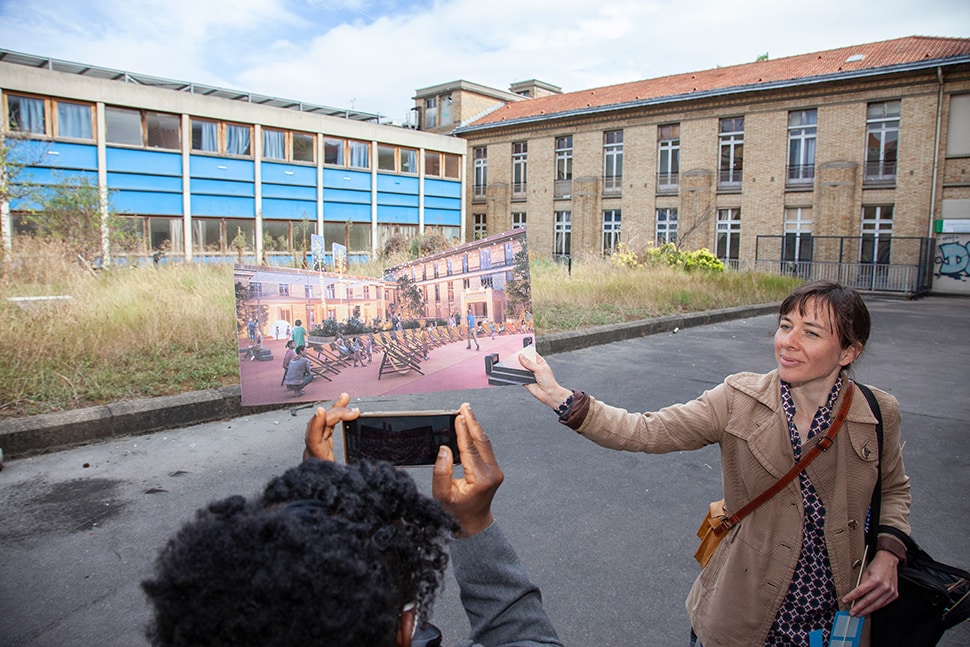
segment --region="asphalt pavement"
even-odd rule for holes
[[[41,647],[68,645],[129,647],[147,644],[143,634],[149,611],[139,588],[164,540],[206,502],[233,494],[255,494],[268,479],[299,461],[307,412],[282,409],[144,435],[111,440],[59,452],[10,460],[0,472],[0,645]],[[506,387],[372,398],[355,402],[365,410],[452,408],[468,400],[490,435],[507,478],[492,507],[542,592],[546,606],[566,645],[687,645],[689,628],[683,602],[699,568],[693,559],[695,531],[707,503],[721,495],[718,448],[656,456],[616,452],[597,447],[557,423],[554,413],[531,398],[522,387]],[[937,559],[968,567],[965,546],[970,510],[970,400],[964,391],[970,378],[969,299],[931,297],[918,300],[867,299],[873,316],[873,338],[855,370],[856,379],[886,389],[901,401],[906,469],[912,478],[914,538]],[[548,357],[561,383],[632,410],[649,410],[690,399],[737,370],[771,370],[774,315],[762,315],[557,353]],[[456,585],[449,575],[432,617],[450,644],[468,633]],[[970,624],[948,632],[942,646],[970,645]],[[431,468],[413,468],[412,475],[430,494]]]

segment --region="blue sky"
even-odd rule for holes
[[[751,61],[766,52],[772,58],[910,35],[970,37],[970,3],[963,0],[818,0],[808,3],[767,0],[687,0],[677,3],[648,0],[427,0],[0,0],[0,48],[145,74],[378,113],[396,121],[406,119],[415,89],[461,79],[508,90],[509,83],[537,78],[570,91]]]

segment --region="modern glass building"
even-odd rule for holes
[[[103,213],[121,214],[136,243],[128,250],[105,249],[104,261],[239,261],[287,265],[310,254],[310,234],[323,234],[328,250],[332,241],[347,245],[351,259],[368,258],[391,236],[435,232],[460,240],[464,227],[463,189],[466,143],[462,139],[382,124],[379,115],[315,105],[187,82],[164,79],[0,50],[0,129],[5,137],[11,184],[50,186],[69,181],[87,183],[100,189]],[[22,215],[33,206],[25,198],[0,201],[1,243],[10,248],[15,231],[25,228]]]

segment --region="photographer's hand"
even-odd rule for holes
[[[347,405],[351,399],[348,393],[342,393],[334,402],[332,407],[328,410],[323,407],[318,407],[306,425],[304,459],[315,458],[322,460],[334,461],[333,444],[333,434],[337,423],[343,420],[353,420],[360,416],[360,409],[348,409]]]
[[[475,417],[468,403],[462,403],[455,422],[457,442],[461,456],[464,478],[453,479],[453,456],[450,448],[445,445],[441,445],[434,467],[432,489],[433,495],[458,521],[462,529],[463,536],[471,536],[487,528],[494,521],[490,508],[493,497],[504,479],[504,475],[496,460],[491,443]]]
[[[535,361],[524,355],[519,354],[519,363],[534,374],[536,382],[524,385],[534,397],[553,409],[557,409],[573,392],[558,384],[551,368],[542,356],[536,354]]]

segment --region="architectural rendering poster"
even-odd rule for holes
[[[522,383],[532,376],[519,365],[517,355],[535,342],[528,260],[524,230],[515,230],[469,243],[386,269],[382,278],[353,275],[353,263],[347,273],[303,270],[267,266],[235,265],[234,276],[242,401],[244,406],[329,401],[345,391],[356,397],[462,389]],[[303,355],[296,355],[296,346],[304,346]]]

